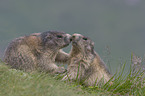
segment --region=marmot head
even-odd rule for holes
[[[71,38],[72,40],[72,45],[74,49],[75,47],[75,50],[78,50],[82,52],[87,54],[91,53],[92,55],[94,52],[94,42],[90,39],[89,38],[84,36],[80,34],[73,34]]]
[[[54,49],[60,49],[65,47],[69,45],[71,41],[71,35],[64,33],[66,32],[54,31],[46,31],[48,32],[44,32],[39,35],[41,39],[42,45],[43,47],[44,45],[45,49],[49,48]]]

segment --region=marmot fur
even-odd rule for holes
[[[58,67],[55,63],[57,62],[66,63],[69,57],[70,56],[61,49],[67,46],[68,46],[71,41],[70,40],[70,35],[63,32],[55,31],[48,31],[46,32],[38,33],[34,33],[28,36],[25,36],[14,39],[9,45],[6,50],[4,56],[4,62],[9,65],[13,68],[23,70],[27,72],[32,72],[33,70],[37,70],[46,72],[55,73],[62,73],[66,70],[62,67]]]
[[[99,55],[94,51],[94,42],[89,39],[89,38],[84,36],[80,34],[73,34],[72,37],[72,48],[70,54],[70,59],[69,64],[67,70],[67,75],[63,77],[63,79],[62,80],[77,81],[82,83],[87,86],[92,86],[97,85],[99,81],[103,80],[104,83],[108,81],[111,77],[111,75],[107,68],[105,64],[101,59]]]

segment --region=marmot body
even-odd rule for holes
[[[108,81],[111,77],[111,75],[107,68],[105,64],[101,59],[98,54],[94,51],[94,42],[92,41],[88,38],[80,34],[76,34],[72,35],[72,48],[70,54],[70,61],[67,70],[67,75],[63,77],[63,81],[64,80],[76,81],[77,78],[77,81],[81,82],[87,86],[92,86],[97,85],[99,81],[103,80],[104,83]]]
[[[23,70],[27,72],[32,72],[30,71],[36,70],[53,73],[61,73],[65,71],[66,70],[62,67],[58,67],[55,63],[56,62],[67,62],[68,58],[68,54],[61,50],[61,48],[63,48],[69,45],[70,41],[70,35],[63,32],[55,31],[47,31],[49,32],[36,33],[30,34],[32,35],[17,38],[10,43],[5,52],[4,57],[4,62],[9,65],[13,68]]]

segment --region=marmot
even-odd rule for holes
[[[7,64],[11,66],[13,68],[23,70],[27,72],[31,72],[35,70],[36,70],[53,73],[63,73],[65,70],[65,68],[61,67],[59,67],[54,63],[58,62],[65,63],[68,61],[69,55],[63,51],[61,49],[69,45],[71,41],[71,39],[70,41],[71,35],[64,33],[66,32],[54,31],[48,31],[46,32],[38,33],[34,33],[28,36],[25,36],[14,39],[9,45],[6,50],[4,56],[3,61]]]
[[[98,54],[94,51],[94,42],[89,39],[89,38],[84,36],[80,34],[73,34],[72,37],[72,48],[70,52],[70,59],[69,64],[67,70],[67,75],[64,76],[62,80],[77,81],[82,83],[87,86],[92,86],[97,85],[99,81],[103,80],[104,83],[108,81],[111,78],[111,74],[108,70],[105,64]]]

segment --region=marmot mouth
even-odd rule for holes
[[[74,41],[73,40],[72,45],[76,45],[74,46],[78,45],[77,42]]]

